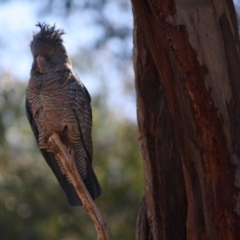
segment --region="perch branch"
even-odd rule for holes
[[[48,142],[51,148],[57,156],[61,162],[65,171],[74,187],[77,193],[88,213],[93,222],[94,222],[95,228],[97,232],[98,240],[109,240],[109,235],[107,226],[104,220],[100,211],[97,207],[95,203],[92,199],[81,178],[79,175],[74,162],[73,153],[68,150],[66,146],[62,143],[58,135],[59,134],[53,133],[49,138]]]

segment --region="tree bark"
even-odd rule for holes
[[[240,196],[239,192],[240,182],[240,81],[239,43],[237,21],[232,0],[132,0],[134,19],[134,63],[139,135],[139,143],[143,162],[145,178],[145,199],[139,213],[136,230],[136,239],[151,239],[155,240],[164,239],[215,240],[219,239],[236,240],[240,239]]]

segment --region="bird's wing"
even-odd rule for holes
[[[91,104],[91,98],[87,90],[83,84],[74,76],[72,76],[70,80],[70,85],[69,89],[70,91],[70,100],[72,109],[76,117],[77,122],[78,126],[81,136],[80,136],[83,142],[83,145],[86,152],[91,163],[92,161],[92,139],[91,135],[92,123],[92,112],[90,102]]]
[[[80,135],[78,144],[74,147],[75,161],[76,166],[80,176],[81,176],[85,185],[93,199],[97,198],[101,193],[102,191],[96,176],[92,167],[92,139],[91,135],[92,121],[91,99],[89,94],[87,90],[77,77],[73,75],[69,80],[70,82],[69,86],[70,94],[70,102],[72,110],[74,113],[78,127]]]
[[[65,174],[63,174],[58,164],[58,159],[56,159],[54,154],[45,150],[46,149],[40,149],[41,153],[58,180],[58,181],[63,189],[66,193],[67,198],[71,206],[72,205],[77,205],[81,204],[81,203],[77,195],[73,186],[68,180]],[[25,105],[27,117],[35,137],[38,144],[39,135],[39,132],[36,124],[33,117],[29,104],[27,97],[26,96]]]

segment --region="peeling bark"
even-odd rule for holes
[[[140,148],[143,162],[145,178],[145,205],[147,219],[143,221],[149,226],[145,239],[210,239],[240,239],[240,197],[239,193],[240,181],[240,110],[240,86],[239,43],[236,16],[232,1],[217,0],[213,1],[208,0],[200,1],[187,0],[155,1],[132,0],[134,19],[134,63]],[[138,224],[135,232],[140,232],[143,227]],[[137,234],[135,239],[144,239],[140,238]]]

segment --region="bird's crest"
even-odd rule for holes
[[[47,38],[55,41],[56,42],[61,42],[63,41],[61,37],[64,33],[65,34],[63,30],[61,29],[56,29],[55,24],[52,26],[49,25],[45,23],[39,23],[35,25],[39,27],[40,27],[40,31],[36,33],[33,34],[34,39],[39,38]]]

